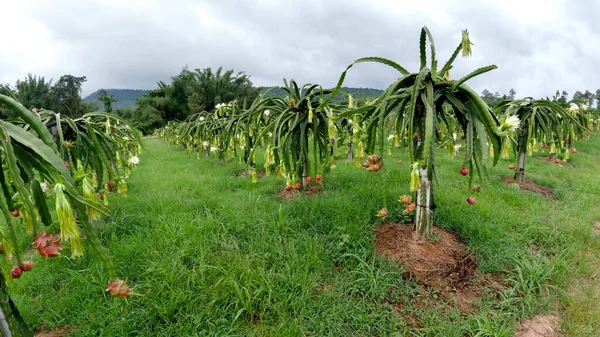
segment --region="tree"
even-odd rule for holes
[[[340,87],[348,71],[353,65],[363,62],[378,62],[389,66],[400,72],[402,76],[389,86],[376,101],[347,113],[364,113],[369,125],[368,151],[373,153],[378,146],[378,152],[383,156],[384,142],[387,137],[389,125],[394,125],[401,136],[405,134],[409,137],[409,151],[412,162],[411,190],[416,192],[417,211],[415,221],[415,230],[421,238],[428,238],[432,232],[434,211],[435,207],[432,183],[435,172],[435,148],[438,125],[446,122],[449,112],[454,116],[464,131],[467,142],[465,164],[471,168],[471,178],[474,166],[481,176],[488,152],[487,135],[494,151],[494,165],[498,160],[501,147],[500,137],[497,131],[499,124],[487,105],[474,91],[465,84],[467,80],[496,68],[494,65],[480,68],[458,80],[450,80],[449,72],[455,59],[461,51],[463,56],[471,55],[471,44],[466,29],[462,35],[462,40],[448,61],[438,70],[438,66],[433,39],[427,27],[422,27],[420,37],[420,69],[412,74],[400,65],[390,60],[377,57],[369,57],[358,59],[343,72],[336,90]],[[430,47],[430,62],[428,68],[426,48],[427,40]],[[383,164],[380,158],[370,157],[376,162]]]
[[[104,89],[100,89],[97,94],[96,97],[103,103],[104,107],[104,112],[111,113],[112,111],[112,103],[117,101],[112,95],[108,97],[106,90]]]
[[[155,129],[164,126],[168,121],[179,120],[184,120],[189,114],[189,110],[186,97],[190,92],[184,90],[184,86],[175,77],[171,80],[175,85],[170,85],[162,81],[158,82],[158,88],[147,92],[143,96],[136,100],[136,107],[132,112],[127,112],[124,116],[130,123],[146,134],[150,133]]]
[[[23,80],[18,80],[15,87],[17,91],[17,98],[19,102],[29,109],[38,108],[51,109],[54,102],[54,98],[52,94],[52,80],[46,81],[44,77],[40,77],[30,74]]]
[[[149,134],[154,130],[165,125],[165,120],[163,119],[162,112],[157,109],[153,100],[145,100],[142,98],[139,99],[145,101],[145,103],[138,103],[139,105],[134,109],[117,109],[115,113],[123,118],[131,125],[142,132],[144,134]]]
[[[492,94],[489,90],[485,89],[482,92],[481,97],[486,104],[490,107],[494,107],[498,104],[504,100],[510,99],[514,99],[516,92],[514,89],[510,89],[508,95],[504,94],[500,94],[499,92],[496,92]]]
[[[493,93],[486,89],[485,88],[482,92],[482,96],[481,96],[484,101],[488,106],[492,106],[495,102],[495,98]]]
[[[578,104],[583,102],[585,99],[585,98],[584,94],[579,91],[576,91],[572,98],[572,101]]]
[[[563,90],[562,93],[558,90],[557,90],[556,94],[554,97],[553,101],[559,104],[564,108],[566,108],[568,105],[568,96],[569,96],[567,92]]]
[[[200,113],[213,111],[217,104],[230,102],[234,100],[241,102],[245,100],[252,101],[258,96],[258,90],[253,87],[248,75],[240,72],[236,74],[233,70],[223,72],[221,67],[214,73],[210,68],[191,71],[185,68],[178,75],[171,78],[171,83],[158,82],[158,88],[150,91],[137,100],[135,112],[131,113],[130,122],[138,126],[146,133],[150,132],[156,128],[175,120],[183,121],[192,115]]]
[[[584,99],[587,100],[587,105],[589,106],[593,104],[596,97],[595,93],[593,93],[588,90],[587,89],[583,95]]]
[[[82,84],[86,82],[86,76],[76,77],[72,75],[63,75],[52,88],[51,91],[54,101],[50,109],[51,110],[64,114],[71,117],[79,117],[88,112],[92,111],[94,106],[96,105],[83,103],[81,96],[80,98]]]
[[[67,116],[78,117],[88,112],[97,110],[96,104],[92,103],[88,104],[82,101],[80,96],[82,84],[86,81],[86,77],[75,77],[71,75],[64,75],[54,85],[52,80],[47,81],[44,77],[29,74],[22,80],[17,80],[14,90],[14,98],[20,102],[29,109],[42,109],[55,111]],[[13,92],[6,86],[2,93],[7,94],[7,90]]]
[[[258,95],[258,90],[252,87],[252,83],[249,76],[241,72],[236,73],[232,70],[228,70],[223,73],[222,67],[219,67],[215,73],[211,68],[198,69],[185,75],[193,77],[192,91],[194,91],[189,99],[189,104],[191,109],[197,112],[203,110],[212,111],[218,103],[226,103],[235,100],[242,101],[245,99],[252,102]]]

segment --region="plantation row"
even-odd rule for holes
[[[51,111],[41,110],[30,111],[8,96],[0,95],[0,102],[12,110],[19,118],[8,120],[0,120],[1,156],[0,185],[2,189],[0,204],[5,220],[0,229],[1,250],[7,262],[14,265],[9,273],[11,277],[17,279],[34,268],[33,260],[25,258],[24,252],[33,244],[41,257],[48,258],[59,256],[65,247],[74,259],[84,254],[83,237],[103,261],[110,278],[109,290],[115,297],[124,297],[132,294],[131,289],[117,277],[114,266],[95,233],[93,222],[103,215],[110,214],[108,207],[110,195],[114,192],[127,195],[127,179],[132,169],[139,161],[137,156],[141,149],[140,133],[130,127],[119,118],[109,114],[99,113],[90,113],[74,120]],[[8,326],[2,326],[4,336],[28,336],[32,334],[4,290],[0,301],[0,310],[7,319]],[[5,274],[0,274],[0,288],[6,289]]]
[[[406,200],[407,210],[416,210],[415,228],[421,237],[426,238],[431,234],[435,206],[432,185],[436,176],[435,147],[447,148],[451,156],[464,150],[465,156],[460,174],[470,177],[471,183],[476,170],[480,178],[486,173],[486,163],[489,156],[495,165],[499,158],[508,158],[512,150],[516,152],[518,160],[515,170],[515,179],[521,183],[524,178],[526,157],[539,149],[547,150],[552,161],[568,160],[569,152],[575,152],[574,142],[587,137],[599,128],[597,117],[584,105],[560,103],[557,96],[552,99],[508,99],[492,109],[465,83],[472,78],[495,69],[494,65],[481,68],[457,80],[451,80],[449,74],[457,55],[467,56],[471,55],[471,43],[467,31],[463,31],[462,40],[446,63],[439,70],[432,36],[425,26],[420,34],[420,69],[412,73],[393,61],[376,57],[368,57],[357,60],[343,72],[336,88],[331,91],[315,84],[306,84],[300,87],[292,80],[282,88],[287,94],[286,98],[270,98],[260,95],[252,102],[241,101],[221,102],[214,110],[197,113],[180,122],[171,122],[156,133],[169,141],[206,156],[211,152],[216,152],[221,160],[227,155],[240,157],[256,181],[255,151],[259,146],[265,150],[265,171],[286,179],[286,190],[307,188],[314,175],[318,184],[334,164],[333,157],[341,146],[347,146],[347,159],[354,159],[358,167],[365,156],[369,159],[361,165],[374,174],[384,166],[383,154],[395,147],[409,149],[412,170],[410,188],[415,194],[415,202]],[[358,107],[352,96],[340,91],[347,72],[353,65],[361,62],[377,62],[392,67],[402,75],[377,98]],[[344,93],[348,99],[348,105],[330,104],[332,97]],[[473,204],[476,200],[469,196],[468,203]],[[387,209],[379,211],[382,216],[387,215]],[[427,56],[427,44],[431,52]]]
[[[254,183],[258,181],[257,148],[264,150],[264,172],[286,179],[285,190],[306,190],[313,182],[320,186],[325,180],[324,176],[333,168],[341,147],[347,159],[373,173],[386,169],[388,164],[383,157],[395,148],[408,149],[411,169],[410,189],[415,195],[401,197],[405,214],[414,214],[416,232],[425,240],[432,234],[434,210],[433,181],[437,178],[435,153],[437,148],[446,148],[451,157],[464,152],[463,164],[459,173],[472,181],[475,175],[484,176],[489,157],[495,165],[500,158],[509,158],[512,152],[516,153],[515,179],[523,182],[526,157],[539,150],[548,151],[549,160],[568,160],[570,153],[576,152],[575,142],[598,130],[598,117],[585,105],[561,102],[558,98],[506,100],[492,109],[465,83],[472,78],[497,68],[493,66],[480,68],[457,80],[451,80],[449,74],[458,55],[471,55],[471,44],[467,32],[463,30],[462,39],[447,62],[439,69],[431,33],[424,26],[420,38],[420,69],[412,73],[393,61],[376,57],[360,58],[343,72],[336,88],[325,89],[315,84],[298,85],[293,79],[280,88],[288,94],[284,99],[261,94],[251,102],[240,100],[221,102],[213,109],[195,114],[180,122],[171,122],[156,133],[171,143],[184,146],[199,157],[215,153],[222,161],[227,156],[238,157],[247,167]],[[19,117],[0,121],[0,159],[2,163],[0,174],[0,205],[6,221],[0,227],[1,250],[11,271],[0,276],[0,288],[6,289],[5,275],[17,279],[34,268],[33,259],[25,258],[32,244],[43,258],[57,257],[66,249],[73,258],[83,255],[85,239],[101,258],[110,278],[108,289],[113,296],[123,298],[133,294],[133,290],[117,276],[114,266],[94,230],[94,221],[109,213],[108,205],[112,193],[127,194],[127,177],[138,162],[141,149],[140,133],[119,117],[103,113],[89,113],[75,119],[47,110],[28,110],[12,98],[0,94],[0,102]],[[378,97],[371,102],[357,103],[351,95],[340,90],[348,70],[356,63],[375,62],[392,67],[402,75]],[[7,292],[2,291],[0,308],[9,326],[0,325],[4,335],[27,336],[33,335],[14,306]],[[348,104],[333,104],[333,98],[340,94],[347,96]],[[382,219],[389,215],[385,204],[378,214]],[[469,195],[466,202],[474,204],[476,199]]]

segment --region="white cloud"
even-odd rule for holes
[[[255,85],[279,85],[284,77],[332,87],[341,73],[354,59],[365,56],[380,56],[393,59],[410,70],[418,67],[418,36],[421,25],[427,25],[434,36],[439,63],[445,62],[461,39],[461,29],[467,28],[474,42],[472,58],[456,60],[451,76],[458,77],[484,65],[497,64],[499,68],[469,82],[479,93],[485,88],[505,93],[513,87],[519,96],[549,97],[558,89],[572,93],[576,90],[596,90],[600,85],[594,72],[600,49],[599,25],[596,17],[600,10],[600,3],[592,1],[542,0],[455,1],[337,0],[267,0],[245,1],[142,0],[52,1],[3,1],[0,21],[4,34],[0,62],[0,81],[13,83],[30,72],[57,80],[61,74],[87,75],[84,94],[100,88],[154,88],[159,80],[168,80],[185,66],[200,68],[222,66],[251,74]],[[345,85],[384,88],[398,75],[392,70],[380,65],[358,65],[350,71]]]

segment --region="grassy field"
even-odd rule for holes
[[[158,139],[146,140],[141,162],[130,178],[128,198],[113,196],[112,215],[99,225],[102,240],[109,249],[120,274],[140,295],[122,301],[103,291],[109,278],[93,251],[74,261],[66,256],[46,261],[36,256],[34,270],[8,285],[26,320],[40,331],[69,326],[75,336],[512,336],[520,319],[540,313],[555,313],[561,316],[561,328],[565,336],[599,336],[600,308],[596,276],[600,239],[593,234],[594,222],[600,218],[600,136],[577,144],[577,153],[571,156],[572,166],[560,166],[528,158],[526,177],[556,190],[554,199],[515,189],[499,181],[510,173],[505,160],[490,171],[492,181],[478,183],[483,187],[474,206],[467,205],[468,179],[458,174],[462,159],[448,159],[441,149],[437,161],[440,184],[436,186],[437,225],[456,231],[479,261],[478,273],[496,273],[505,285],[499,296],[483,296],[472,311],[462,312],[432,295],[423,297],[425,290],[406,276],[405,269],[374,254],[372,230],[382,221],[375,216],[386,196],[391,215],[402,211],[397,195],[409,193],[409,171],[407,155],[399,153],[386,160],[385,169],[375,175],[341,161],[324,179],[324,192],[318,196],[282,200],[275,195],[285,184],[271,176],[254,183],[235,174],[243,169],[236,159],[221,165],[216,158],[199,158]],[[416,305],[420,298],[429,298],[429,306]],[[401,312],[393,310],[396,303],[404,303]],[[417,318],[419,325],[407,318]]]

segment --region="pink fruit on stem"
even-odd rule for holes
[[[387,217],[388,213],[388,209],[387,208],[383,208],[378,211],[377,216],[383,218]]]
[[[376,164],[372,164],[368,169],[368,171],[375,173],[382,169],[382,163],[374,163]]]
[[[22,265],[21,263],[21,267],[24,271],[28,271],[32,270],[34,264],[33,261],[29,260],[25,261],[23,261]]]
[[[306,179],[308,185],[312,184],[312,176],[308,176]]]
[[[108,286],[109,287],[105,290],[110,292],[114,297],[121,298],[125,298],[132,295],[133,294],[133,290],[127,286],[126,282],[122,280],[118,279],[113,280],[115,281],[109,282]]]
[[[379,163],[379,162],[381,159],[381,157],[375,154],[373,154],[368,156],[367,157],[368,161],[373,164]]]
[[[468,204],[473,205],[476,201],[477,200],[473,197],[468,197],[467,200]]]
[[[408,195],[402,195],[401,197],[400,195],[400,200],[404,205],[408,205],[412,203],[412,197]]]
[[[302,185],[299,181],[298,183],[296,183],[295,187],[298,191],[302,189]]]
[[[20,266],[16,266],[11,269],[10,274],[12,278],[17,279],[21,277],[23,272],[23,268]]]
[[[463,167],[460,170],[460,174],[464,176],[467,176],[469,174],[469,170],[467,168]]]
[[[36,237],[33,244],[38,250],[41,256],[48,257],[54,257],[60,255],[60,252],[63,248],[60,243],[60,239],[58,235],[48,234],[45,232],[40,232]]]
[[[115,183],[111,180],[110,179],[107,183],[107,186],[109,190],[113,190],[115,186]]]
[[[15,209],[15,210],[11,212],[11,215],[14,217],[18,217],[20,214],[19,210],[17,209]]]
[[[315,177],[317,186],[318,185],[321,185],[322,183],[322,176],[319,174],[318,173]]]
[[[290,185],[286,185],[285,190],[289,192],[290,191],[292,190],[292,186]]]

